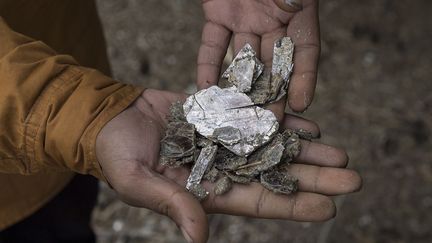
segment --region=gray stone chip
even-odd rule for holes
[[[197,159],[187,180],[186,187],[187,190],[189,190],[195,185],[200,184],[205,172],[206,172],[207,168],[211,167],[213,163],[218,148],[217,145],[209,145],[211,146],[204,147],[201,151]]]
[[[280,100],[286,93],[288,88],[290,77],[294,66],[293,61],[294,45],[290,37],[283,37],[275,42],[274,47],[272,66],[271,84],[272,94],[275,95],[269,99],[273,102]]]

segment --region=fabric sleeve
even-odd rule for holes
[[[95,154],[95,142],[97,134],[107,122],[129,106],[142,92],[144,88],[120,83],[104,75],[96,70],[79,66],[71,56],[58,54],[42,42],[34,40],[12,31],[0,17],[0,172],[5,173],[32,174],[46,170],[66,171],[70,170],[80,173],[93,175],[100,179],[105,180]]]

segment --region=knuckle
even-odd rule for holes
[[[269,191],[263,187],[257,199],[255,207],[255,211],[254,212],[257,217],[259,217],[261,216],[263,212],[263,208],[265,207],[266,199],[268,195]]]
[[[320,182],[319,182],[321,175],[322,171],[322,167],[314,167],[315,169],[315,174],[314,181],[312,187],[312,192],[317,192],[319,189]]]
[[[218,49],[222,51],[225,49],[219,44],[221,43],[215,42],[217,41],[207,39],[203,39],[202,41],[202,45],[207,48],[214,49]]]

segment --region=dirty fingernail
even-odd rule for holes
[[[302,0],[273,0],[276,5],[281,9],[287,12],[294,13],[299,11],[303,9]]]
[[[297,10],[297,11],[302,9],[302,4],[300,0],[284,0],[285,4],[289,5],[290,6],[296,10]]]
[[[187,232],[183,227],[180,227],[180,229],[184,237],[188,243],[193,243],[193,240],[192,239]]]
[[[302,94],[294,93],[295,92],[288,94],[288,103],[291,109],[295,112],[300,114],[305,112],[309,107],[310,106],[312,101],[312,97],[306,94],[307,93]]]

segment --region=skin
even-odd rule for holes
[[[288,1],[284,0],[202,0],[206,21],[202,34],[202,39],[198,57],[197,84],[200,89],[206,88],[212,85],[216,85],[219,79],[220,68],[232,37],[236,54],[247,43],[251,44],[258,56],[267,67],[271,67],[273,48],[274,41],[285,36],[290,36],[295,44],[294,69],[288,91],[288,105],[294,112],[303,112],[312,102],[317,76],[317,68],[320,50],[320,43],[317,0],[292,0]],[[270,107],[275,113],[279,119],[283,118],[286,101],[282,100]]]
[[[238,215],[261,218],[285,219],[299,221],[322,221],[327,220],[335,216],[336,210],[334,203],[329,196],[345,194],[359,190],[361,186],[361,178],[356,172],[345,168],[349,159],[343,150],[327,145],[314,142],[302,141],[302,150],[294,165],[289,167],[289,172],[300,180],[298,192],[290,196],[275,194],[263,188],[260,184],[254,183],[247,185],[234,185],[231,191],[221,196],[210,195],[206,200],[200,203],[188,192],[184,188],[186,180],[189,174],[189,169],[185,167],[177,168],[170,168],[162,166],[158,163],[159,155],[159,146],[166,124],[166,117],[170,106],[173,102],[186,99],[184,95],[170,92],[148,89],[129,107],[107,123],[98,135],[96,141],[96,154],[106,178],[122,200],[130,205],[147,208],[168,216],[177,224],[189,242],[206,242],[209,230],[206,214],[211,213]],[[292,115],[285,115],[281,123],[282,127],[294,129],[303,128],[318,136],[319,127],[314,123]],[[212,184],[204,181],[204,186],[212,193]]]

